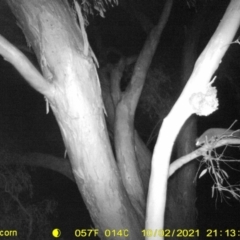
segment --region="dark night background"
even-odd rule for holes
[[[62,158],[64,154],[64,148],[57,124],[52,113],[46,114],[46,105],[43,97],[28,85],[11,65],[0,56],[0,150],[18,153],[38,152],[50,154]],[[77,188],[71,181],[57,173],[39,168],[32,170],[28,168],[31,174],[34,190],[34,199],[42,199],[46,198],[53,199],[58,203],[57,209],[51,217],[52,226],[62,229],[63,236],[70,236],[75,228],[90,228],[92,223]],[[96,38],[101,37],[101,46],[107,49],[111,47],[117,50],[126,56],[138,54],[142,47],[146,38],[146,34],[133,16],[120,6],[108,9],[104,19],[97,16],[90,18],[90,24],[87,28],[90,43],[99,58],[100,52]],[[228,128],[234,121],[239,119],[239,109],[240,91],[239,74],[240,46],[236,44],[232,44],[225,56],[216,75],[218,76],[215,84],[218,90],[219,110],[207,117],[198,117],[198,129],[199,135],[208,128],[215,127]],[[188,26],[197,12],[197,8],[188,6],[185,1],[176,0],[167,25],[153,61],[153,65],[161,67],[173,85],[175,96],[181,91],[176,84],[181,75],[181,63],[184,28]],[[240,229],[239,223],[240,219],[239,213],[240,203],[232,197],[222,202],[220,198],[211,198],[211,188],[214,182],[207,175],[197,180],[197,191],[198,229],[222,229],[231,228]],[[0,33],[25,53],[37,67],[36,60],[33,53],[27,48],[23,34],[14,22],[16,22],[10,11],[6,11],[5,5],[0,2]],[[197,51],[199,55],[214,32],[229,2],[222,0],[216,2],[205,20],[202,30]],[[146,142],[157,122],[156,119],[151,119],[139,110],[137,116],[135,125],[142,137]],[[153,23],[157,23],[162,7],[162,1],[142,1],[141,10],[150,18]],[[240,165],[236,162],[233,166],[236,170],[228,171],[230,178],[230,182],[235,183],[240,181]],[[238,148],[233,150],[226,153],[238,159],[240,155]],[[98,61],[104,65],[109,59],[103,58]],[[240,128],[239,121],[233,126],[233,130]],[[101,36],[96,35],[96,29]],[[174,99],[170,101],[173,105]],[[79,202],[82,202],[81,208]]]

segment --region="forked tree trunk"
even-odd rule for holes
[[[10,46],[12,52],[6,59],[10,61],[13,54],[14,57],[13,63],[35,89],[44,95],[50,105],[59,125],[71,164],[74,177],[90,214],[96,229],[99,229],[99,235],[104,239],[104,230],[108,229],[113,230],[111,239],[123,239],[123,236],[115,235],[114,231],[124,228],[128,239],[142,239],[141,231],[142,227],[134,210],[131,205],[121,181],[113,154],[110,145],[105,123],[101,93],[98,77],[86,36],[83,34],[85,30],[78,27],[72,11],[68,5],[67,1],[53,0],[49,1],[41,0],[9,0],[8,2],[20,25],[29,43],[33,48],[38,58],[45,80],[38,76],[38,80],[31,77],[31,71],[27,71],[19,62],[26,63],[27,61]]]
[[[125,233],[127,239],[142,239],[141,230],[144,226],[144,210],[145,200],[142,194],[136,197],[142,200],[140,209],[129,191],[125,192],[125,188],[128,189],[132,182],[128,183],[123,187],[121,179],[128,175],[121,171],[122,178],[120,178],[111,149],[105,125],[101,95],[96,69],[92,59],[93,56],[83,29],[78,27],[71,11],[66,2],[54,1],[48,2],[35,0],[31,2],[24,0],[18,2],[9,0],[9,5],[16,16],[29,43],[36,52],[45,80],[27,60],[3,38],[0,39],[2,45],[1,54],[14,65],[32,86],[38,91],[44,95],[54,113],[60,128],[78,187],[90,212],[95,227],[100,229],[100,236],[104,238],[104,229],[113,230],[112,235],[114,239],[123,238]],[[128,93],[123,96],[128,103],[127,115],[130,119],[133,123],[134,114],[149,65],[156,48],[158,41],[167,21],[173,1],[167,1],[163,16],[159,21],[159,25],[154,28],[138,62],[142,69],[135,68],[135,74]],[[136,137],[135,146],[131,145],[133,151],[143,151],[142,143],[131,125],[131,135]],[[118,109],[124,108],[124,100],[118,104]],[[118,235],[114,234],[117,229],[125,229]],[[116,116],[117,124],[117,129],[122,125]],[[137,172],[130,175],[129,179],[138,176]],[[121,118],[123,112],[117,111]],[[121,162],[119,168],[126,163]],[[120,133],[116,130],[116,137]],[[79,21],[83,21],[80,16]],[[145,177],[145,172],[141,175]],[[134,100],[131,93],[133,92]],[[130,198],[130,203],[127,193]]]

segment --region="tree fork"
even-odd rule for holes
[[[38,0],[23,0],[17,1],[9,0],[8,3],[16,17],[28,41],[34,49],[41,67],[45,81],[33,86],[31,78],[25,79],[38,91],[47,84],[51,90],[44,93],[48,100],[59,125],[64,141],[70,161],[76,182],[96,228],[100,229],[100,236],[104,239],[104,229],[116,230],[121,229],[129,229],[129,234],[128,239],[142,239],[141,230],[143,226],[141,226],[127,196],[126,192],[121,181],[110,145],[104,118],[100,86],[98,80],[97,72],[89,50],[87,57],[84,53],[84,41],[81,30],[76,23],[74,14],[68,5],[67,1],[51,0],[52,1]],[[5,43],[1,41],[0,52],[6,57],[2,50],[6,47]],[[122,237],[116,236],[111,239],[123,239]],[[26,61],[26,59],[20,58],[19,61]],[[23,68],[16,63],[20,69]],[[15,48],[15,52],[19,51]]]

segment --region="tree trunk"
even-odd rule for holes
[[[168,194],[166,212],[166,217],[165,228],[170,229],[196,229],[196,210],[195,206],[196,198],[196,183],[194,182],[194,178],[196,174],[196,163],[197,162],[193,161],[185,165],[170,178],[168,182]],[[196,131],[196,122],[195,116],[191,116],[188,120],[180,132],[176,145],[177,149],[177,158],[184,156],[193,151],[195,147]],[[178,239],[177,237],[175,238],[172,239]]]
[[[180,169],[174,176],[169,179],[168,186],[168,198],[167,203],[165,228],[174,229],[196,229],[196,219],[197,221],[195,201],[196,203],[196,185],[193,181],[197,171],[197,162],[191,162]],[[183,49],[182,68],[182,77],[180,82],[183,89],[189,78],[194,67],[194,64],[197,58],[197,48],[202,27],[207,13],[208,13],[207,8],[210,4],[202,4],[199,8],[195,18],[189,27],[185,29],[185,36]],[[197,137],[197,120],[195,116],[191,116],[182,128],[176,140],[173,160],[177,159],[190,153],[195,149],[195,141]],[[182,207],[178,207],[180,202]]]
[[[59,125],[72,168],[73,174],[79,189],[93,221],[96,229],[99,229],[99,236],[105,240],[104,230],[108,229],[115,231],[119,229],[127,229],[129,234],[125,239],[142,239],[141,226],[134,210],[131,205],[121,181],[111,148],[108,136],[104,117],[101,93],[96,68],[93,62],[91,50],[88,46],[88,42],[84,33],[85,30],[80,28],[77,24],[73,12],[69,7],[67,1],[51,0],[52,1],[38,0],[22,0],[18,1],[10,0],[8,2],[20,25],[29,43],[33,48],[38,58],[45,79],[40,82],[36,82],[35,80],[27,79],[32,86],[38,91],[44,94],[53,111]],[[112,236],[107,239],[123,239],[123,237],[116,235],[112,232]]]
[[[194,67],[192,74],[179,98],[166,118],[164,119],[154,151],[152,162],[152,170],[150,179],[149,190],[147,205],[147,210],[146,229],[164,229],[164,218],[166,199],[167,182],[169,171],[169,165],[173,144],[181,128],[188,118],[194,113],[201,115],[207,116],[217,109],[218,105],[216,97],[216,89],[211,86],[212,82],[208,83],[221,62],[221,60],[229,46],[239,26],[240,20],[240,16],[239,12],[240,6],[240,1],[232,0],[223,18],[214,34],[206,47],[198,59]],[[154,239],[163,239],[163,236],[158,236]],[[152,239],[150,237],[146,239]]]
[[[165,227],[172,229],[196,229],[197,212],[195,204],[196,202],[196,183],[193,181],[197,173],[197,162],[194,161],[182,167],[174,176],[169,179],[168,196]],[[182,75],[181,84],[183,88],[188,80],[194,67],[194,64],[197,58],[197,49],[200,36],[206,17],[210,10],[213,4],[217,4],[213,0],[212,2],[200,3],[198,5],[198,11],[195,18],[191,23],[189,27],[185,29],[185,39],[183,48]],[[173,160],[177,159],[188,154],[194,150],[197,136],[197,120],[196,116],[191,116],[183,126],[176,140],[175,146],[176,150],[176,155]],[[183,207],[178,207],[180,202]]]

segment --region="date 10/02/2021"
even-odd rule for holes
[[[155,229],[156,230],[150,229],[144,229],[146,230],[142,230],[143,236],[146,237],[152,237],[156,236],[163,237],[176,237],[180,238],[191,237],[197,237],[204,236],[207,238],[223,238],[230,237],[231,239],[235,237],[238,238],[240,237],[240,229],[208,229],[204,230],[194,229]]]

